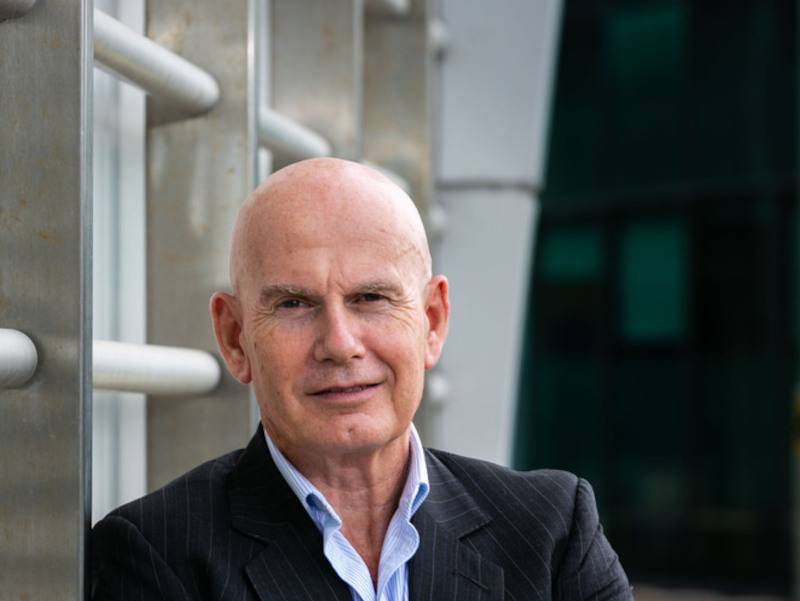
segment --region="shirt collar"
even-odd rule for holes
[[[294,467],[278,448],[264,429],[264,434],[270,455],[282,476],[321,532],[334,521],[337,527],[341,525],[341,520],[322,493],[301,473]],[[398,504],[397,512],[408,522],[427,496],[430,488],[423,446],[413,422],[409,429],[409,461],[407,477]]]

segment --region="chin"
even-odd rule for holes
[[[387,445],[393,440],[399,437],[404,432],[405,428],[376,423],[361,416],[361,419],[354,419],[334,420],[339,423],[330,423],[325,445],[330,451],[359,452],[367,452],[377,450]]]

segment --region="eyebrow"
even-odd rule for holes
[[[403,289],[395,283],[383,280],[373,280],[357,284],[354,288],[354,293],[384,293],[399,296],[403,294]]]
[[[274,299],[284,297],[295,297],[307,299],[316,299],[320,297],[320,293],[309,288],[287,284],[273,284],[262,287],[259,296],[261,304],[265,305],[269,305]],[[394,282],[383,280],[370,280],[357,283],[347,295],[371,293],[379,293],[396,296],[403,296],[403,289]]]
[[[259,296],[260,301],[262,305],[269,305],[275,298],[286,297],[313,298],[318,296],[310,289],[287,284],[275,284],[262,287]]]

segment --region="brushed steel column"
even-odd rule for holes
[[[227,3],[210,0],[149,0],[147,8],[147,36],[210,73],[219,82],[221,101],[208,113],[188,118],[177,109],[148,100],[147,167],[147,287],[148,343],[216,351],[208,311],[208,300],[215,289],[228,289],[228,246],[237,209],[255,184],[255,142],[253,66],[253,35],[251,14],[258,0],[233,0]],[[207,395],[180,398],[149,396],[148,402],[147,437],[148,489],[156,488],[206,459],[245,445],[251,433],[248,392],[225,373],[219,389]]]
[[[0,22],[0,248],[0,327],[19,329],[32,339],[38,351],[38,368],[29,382],[16,390],[0,390],[0,597],[7,599],[43,599],[73,601],[84,598],[86,586],[85,551],[90,517],[91,337],[91,162],[92,1],[41,0],[22,16]]]

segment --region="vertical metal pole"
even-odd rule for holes
[[[37,345],[40,365],[32,380],[21,389],[0,392],[0,596],[10,599],[78,600],[85,597],[86,547],[90,510],[91,294],[91,153],[92,1],[41,1],[24,16],[0,23],[0,122],[0,183],[0,323],[27,333]]]
[[[363,17],[362,0],[271,0],[271,105],[277,111],[312,129],[331,143],[336,156],[357,160],[361,158],[362,148],[361,132]],[[279,160],[275,166],[282,166]]]
[[[431,56],[429,27],[430,13],[430,0],[413,0],[407,13],[400,16],[370,11],[365,15],[364,70],[364,159],[393,171],[409,182],[411,196],[425,217],[430,204],[433,187],[431,157]]]
[[[228,288],[228,250],[230,234],[238,207],[254,186],[255,142],[252,73],[253,48],[251,15],[256,0],[221,2],[214,0],[149,0],[147,7],[147,36],[211,73],[220,85],[223,99],[210,113],[189,119],[148,99],[147,174],[148,232],[147,236],[148,342],[216,351],[208,314],[208,300],[213,290]],[[148,488],[153,489],[204,460],[244,445],[251,433],[248,392],[226,375],[220,388],[210,395],[180,399],[149,397],[147,426]]]

